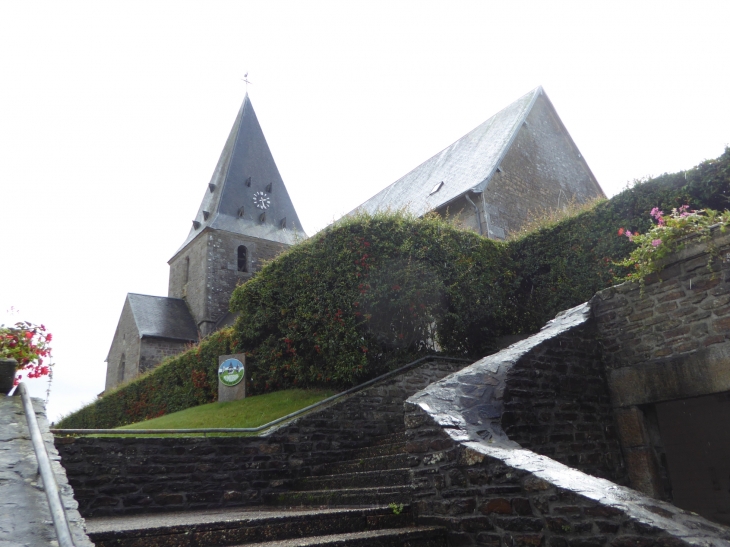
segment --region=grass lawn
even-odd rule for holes
[[[153,419],[121,427],[118,429],[171,429],[210,428],[247,428],[260,426],[324,399],[335,394],[335,391],[314,389],[290,389],[250,397],[237,401],[207,404],[190,408]]]

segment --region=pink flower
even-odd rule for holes
[[[660,239],[656,239],[652,240],[652,246],[655,247],[659,246],[662,242],[662,240]]]

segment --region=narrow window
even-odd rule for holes
[[[121,357],[118,369],[118,382],[119,384],[123,383],[124,379],[125,367],[125,356],[124,352],[121,356]]]
[[[189,271],[190,261],[189,257],[185,257],[184,266],[184,284],[187,284],[189,279]]]
[[[248,272],[247,257],[247,248],[242,245],[238,247],[237,255],[238,253],[238,271],[243,272]]]

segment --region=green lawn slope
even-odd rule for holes
[[[182,429],[205,428],[251,428],[263,425],[320,401],[335,394],[334,390],[308,389],[289,389],[281,391],[248,397],[239,401],[210,403],[190,408],[156,418],[124,426],[118,429]]]

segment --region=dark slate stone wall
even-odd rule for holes
[[[730,376],[713,365],[725,362],[730,351],[730,236],[717,231],[711,242],[692,244],[668,260],[660,275],[651,276],[642,291],[637,283],[626,283],[600,292],[591,300],[603,345],[604,360],[607,367],[615,406],[627,406],[730,390]]]
[[[541,332],[479,361],[413,396],[410,400],[416,403],[424,401],[451,426],[463,428],[475,439],[503,442],[515,447],[522,446],[593,475],[622,482],[626,480],[620,449],[615,434],[608,390],[597,350],[590,305],[584,304],[566,312],[546,325]]]
[[[609,394],[593,321],[587,323],[546,341],[519,358],[507,373],[503,398],[502,428],[508,437],[522,446],[589,474],[626,484],[626,475],[616,434]]]
[[[74,488],[81,513],[86,517],[188,509],[198,509],[261,504],[265,497],[287,489],[292,478],[310,475],[317,466],[347,458],[348,451],[371,444],[377,437],[404,431],[403,403],[410,395],[464,366],[464,361],[434,359],[310,413],[262,437],[164,438],[118,438],[58,437],[56,443],[70,482]]]
[[[629,489],[585,474],[530,451],[508,446],[500,440],[470,441],[470,433],[461,428],[450,426],[445,416],[424,409],[412,400],[406,403],[407,449],[418,465],[412,469],[417,523],[441,525],[447,527],[449,546],[466,546],[627,547],[678,547],[683,545],[730,546],[730,529],[716,525],[698,516],[678,509],[670,504],[653,500]]]
[[[665,401],[730,392],[730,376],[727,362],[730,355],[730,236],[716,229],[710,241],[702,242],[689,240],[683,250],[666,260],[661,273],[649,277],[643,290],[635,283],[627,283],[601,291],[591,301],[601,342],[618,432],[632,487],[655,498],[673,500],[667,465],[667,456],[659,427],[656,405]]]

